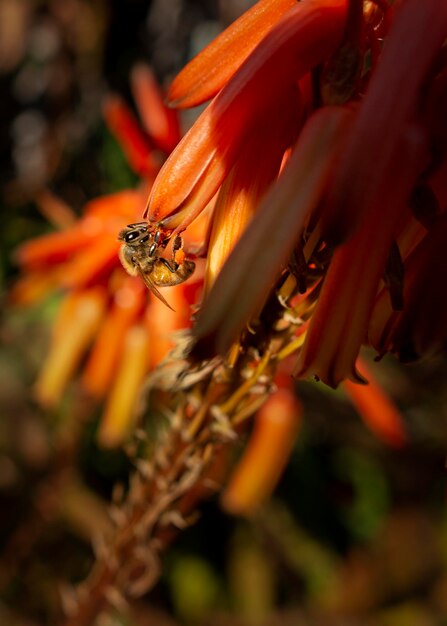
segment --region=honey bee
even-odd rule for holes
[[[123,242],[119,254],[122,265],[131,276],[140,275],[149,290],[167,306],[173,310],[167,301],[156,287],[172,286],[179,284],[187,280],[192,274],[195,268],[195,263],[184,258],[180,263],[175,259],[179,259],[178,251],[182,249],[182,238],[177,235],[174,240],[171,261],[161,256],[161,251],[165,249],[171,236],[160,230],[152,230],[147,222],[130,224],[118,234],[118,239]]]

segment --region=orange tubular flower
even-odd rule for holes
[[[58,402],[66,386],[73,376],[86,349],[91,342],[103,316],[106,300],[106,295],[102,289],[94,289],[81,293],[75,292],[68,297],[60,311],[53,333],[52,340],[48,357],[45,361],[35,385],[35,394],[37,399],[43,406],[52,407]]]
[[[285,150],[289,147],[290,141],[293,136],[293,128],[297,126],[298,93],[295,88],[296,99],[288,94],[283,103],[279,103],[277,114],[270,117],[270,126],[265,132],[248,139],[239,157],[219,193],[214,211],[209,247],[205,284],[205,293],[210,288],[223,266],[225,261],[256,211],[260,201],[273,181],[278,175]],[[265,145],[269,145],[269,150],[264,149]]]
[[[127,276],[118,259],[120,243],[117,238],[119,231],[128,224],[140,221],[146,195],[157,166],[152,146],[160,150],[171,147],[178,137],[178,123],[173,121],[173,112],[166,109],[150,71],[141,65],[133,74],[133,86],[138,104],[145,107],[146,119],[154,112],[147,137],[141,132],[127,105],[117,97],[107,98],[104,108],[105,119],[121,144],[130,164],[143,178],[140,189],[126,190],[93,200],[85,206],[82,216],[71,223],[50,194],[42,194],[39,200],[45,214],[61,216],[64,229],[27,242],[20,247],[16,256],[25,273],[13,290],[12,296],[17,303],[28,303],[56,289],[66,290],[53,330],[50,348],[35,385],[36,398],[48,408],[57,405],[70,381],[74,379],[82,360],[86,361],[81,378],[84,389],[96,400],[107,402],[99,431],[99,442],[105,446],[117,446],[124,440],[133,426],[139,388],[150,370],[162,360],[172,346],[172,332],[189,325],[191,299],[188,285],[177,285],[171,299],[177,311],[166,311],[166,306],[160,302],[155,303],[140,278]],[[193,234],[194,241],[203,239],[203,232]],[[200,277],[193,282],[201,285]]]
[[[380,386],[375,380],[371,368],[367,365],[363,359],[359,358],[356,363],[356,367],[361,376],[368,380],[368,385],[359,385],[347,380],[343,382],[343,388],[352,403],[357,409],[366,425],[383,441],[388,445],[396,448],[401,447],[407,442],[407,437],[403,419],[397,408],[384,392]]]
[[[222,507],[233,514],[250,516],[257,511],[272,493],[287,463],[298,433],[301,413],[301,407],[293,390],[289,388],[281,388],[270,397],[256,415],[253,432],[233,475],[222,497]]]
[[[114,378],[116,369],[121,359],[125,335],[127,331],[139,318],[146,305],[144,287],[138,279],[129,277],[125,279],[115,293],[111,304],[109,313],[104,320],[98,333],[83,373],[83,382],[86,389],[97,398],[103,398],[107,393]]]
[[[157,147],[167,154],[171,152],[180,140],[180,130],[178,117],[174,111],[166,106],[163,101],[163,96],[155,78],[150,68],[143,64],[139,64],[132,69],[131,79],[133,92],[141,118],[143,124],[145,129]]]
[[[296,0],[261,0],[245,13],[212,42],[179,73],[171,85],[168,94],[168,100],[171,106],[179,108],[187,108],[196,106],[214,97],[227,82],[247,57],[285,12],[296,5]]]
[[[122,99],[117,96],[110,96],[106,98],[103,107],[103,112],[105,120],[113,133],[121,143],[129,163],[136,173],[142,176],[150,177],[154,176],[158,169],[151,149],[145,138],[142,134],[134,117]]]
[[[184,137],[162,168],[154,184],[149,201],[147,212],[150,220],[159,223],[164,227],[183,229],[196,217],[214,195],[228,174],[245,142],[265,124],[283,96],[299,78],[330,55],[341,41],[346,13],[346,2],[342,0],[310,0],[298,4],[289,10],[266,35]]]

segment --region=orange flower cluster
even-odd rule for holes
[[[128,276],[118,258],[118,232],[129,223],[140,221],[148,191],[159,168],[160,157],[170,151],[179,140],[179,128],[176,114],[166,108],[154,77],[146,66],[137,66],[132,75],[133,90],[144,127],[143,131],[124,102],[117,96],[108,97],[104,105],[104,117],[111,131],[119,141],[131,166],[141,177],[140,188],[133,190],[126,190],[93,200],[86,205],[80,218],[76,219],[62,202],[47,192],[42,193],[38,199],[44,213],[60,225],[59,232],[48,234],[23,244],[17,252],[17,259],[24,273],[12,293],[16,303],[29,303],[57,289],[63,290],[64,294],[52,332],[51,345],[35,386],[36,399],[44,406],[51,407],[57,403],[82,362],[82,386],[94,399],[107,401],[99,432],[99,442],[110,447],[120,444],[130,432],[140,389],[147,375],[166,355],[173,345],[173,332],[189,326],[191,302],[195,302],[201,282],[199,278],[170,289],[168,301],[174,310],[170,310],[155,297],[149,297],[147,289],[139,278]],[[202,238],[202,234],[197,231],[188,235]]]
[[[447,330],[447,298],[442,287],[447,277],[447,258],[442,249],[447,236],[447,129],[445,112],[447,101],[447,4],[438,0],[364,0],[261,0],[200,53],[176,78],[168,94],[171,106],[188,107],[213,99],[164,164],[152,188],[147,210],[148,219],[160,227],[185,231],[212,199],[217,197],[209,243],[205,283],[206,297],[194,327],[197,354],[225,353],[248,324],[253,328],[270,292],[289,274],[295,278],[306,328],[294,371],[297,378],[313,375],[335,387],[346,378],[363,381],[355,364],[362,344],[372,345],[381,355],[389,350],[405,360],[444,350]]]

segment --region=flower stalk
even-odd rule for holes
[[[178,531],[190,523],[190,516],[201,499],[221,488],[213,475],[213,462],[218,455],[234,446],[248,421],[275,389],[274,376],[282,359],[281,352],[290,343],[301,323],[292,305],[293,298],[283,302],[273,293],[261,313],[270,317],[278,329],[266,341],[261,330],[247,335],[226,358],[220,357],[196,363],[189,359],[179,360],[178,350],[184,348],[181,343],[170,359],[160,366],[149,379],[150,410],[166,420],[166,428],[160,431],[156,442],[149,442],[139,429],[145,451],[140,457],[132,450],[136,468],[126,496],[114,505],[111,514],[115,524],[114,531],[98,543],[95,565],[89,577],[71,597],[71,609],[64,626],[89,626],[100,613],[114,607],[122,610],[127,602],[151,589],[160,576],[162,555]],[[291,442],[290,434],[296,430],[296,414],[290,410],[291,396],[279,403],[287,415],[287,445]],[[279,466],[266,464],[265,484],[273,485],[278,476]],[[273,426],[281,440],[285,432]]]

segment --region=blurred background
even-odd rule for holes
[[[100,448],[95,435],[101,409],[86,398],[75,376],[58,403],[46,409],[36,401],[34,383],[45,360],[56,313],[63,297],[60,289],[22,303],[12,295],[19,276],[14,250],[26,240],[54,231],[55,212],[41,199],[43,190],[71,210],[66,219],[75,219],[89,200],[138,186],[138,179],[103,119],[102,102],[107,93],[119,94],[135,112],[128,78],[137,61],[149,64],[162,87],[205,44],[253,3],[238,0],[110,0],[0,0],[0,148],[1,226],[0,479],[0,624],[23,626],[54,624],[60,617],[59,593],[66,582],[77,583],[87,575],[93,559],[91,538],[108,524],[106,506],[116,482],[126,482],[131,465],[123,451]],[[398,447],[388,445],[369,430],[343,393],[316,383],[298,383],[297,393],[303,406],[299,436],[291,459],[273,499],[253,520],[236,519],[222,512],[217,498],[202,505],[200,521],[182,533],[168,553],[161,581],[153,592],[109,623],[132,625],[165,624],[251,625],[256,624],[426,626],[447,624],[447,522],[445,473],[447,434],[447,366],[441,361],[402,366],[387,357],[373,367],[377,378],[402,413],[409,443]],[[186,112],[180,122],[185,130],[197,112]]]

